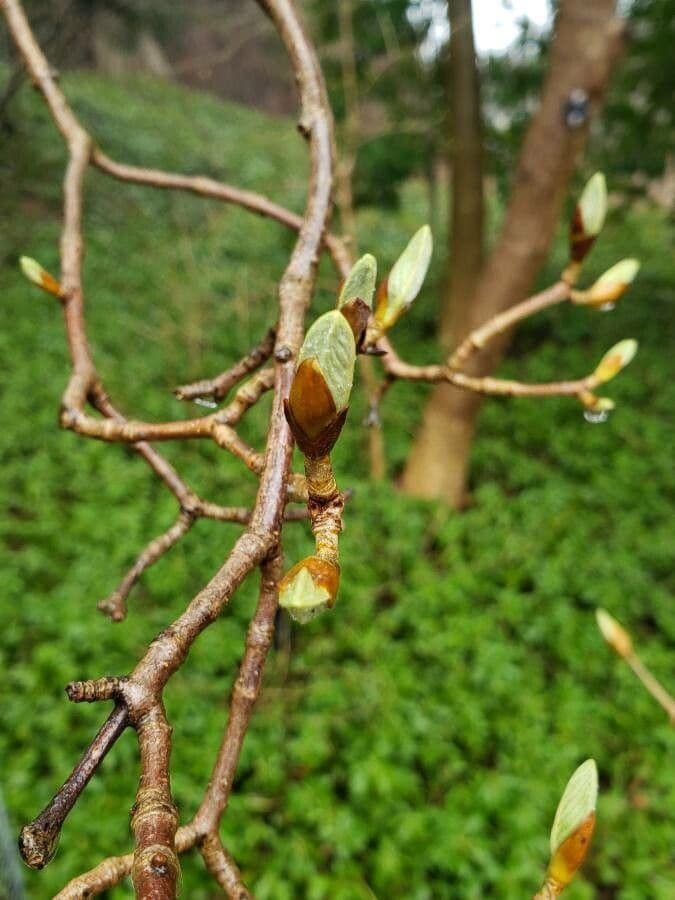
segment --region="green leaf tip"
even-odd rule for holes
[[[365,254],[354,264],[346,278],[339,295],[338,302],[339,309],[352,300],[359,299],[371,309],[375,290],[377,275],[377,262],[374,256],[370,254]]]

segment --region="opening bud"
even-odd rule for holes
[[[414,235],[392,268],[387,279],[383,282],[378,291],[375,307],[375,320],[381,331],[385,331],[392,326],[409,307],[420,291],[429,267],[433,246],[432,234],[429,225],[424,225]]]
[[[26,256],[20,256],[20,266],[24,275],[29,281],[47,292],[60,299],[63,297],[61,286],[57,280],[35,260]]]
[[[319,458],[330,452],[338,437],[345,421],[352,386],[356,351],[355,339],[350,325],[340,310],[332,310],[315,321],[307,333],[298,358],[298,364],[288,399],[285,403],[285,413],[295,439],[302,452],[310,458]]]
[[[570,256],[576,262],[580,262],[584,259],[602,228],[605,220],[607,208],[607,191],[604,173],[598,172],[591,177],[584,188],[575,209],[570,228]]]
[[[618,262],[597,279],[595,283],[588,289],[584,291],[571,291],[570,297],[574,303],[599,307],[613,303],[623,295],[633,281],[640,267],[639,260],[628,258]]]
[[[316,556],[310,556],[293,566],[280,582],[279,591],[279,605],[287,610],[290,616],[301,624],[307,623],[320,613],[334,605],[339,585],[339,567]]]
[[[560,801],[555,815],[550,837],[551,858],[548,871],[548,878],[556,884],[560,891],[568,884],[586,857],[595,824],[595,814],[598,790],[598,774],[594,759],[588,759],[578,767],[568,782]]]
[[[594,377],[601,383],[608,382],[618,374],[623,368],[629,364],[634,357],[637,351],[638,345],[637,341],[633,339],[625,339],[613,346],[603,357],[593,373]]]
[[[632,641],[627,631],[604,609],[598,608],[596,611],[596,618],[598,627],[604,639],[612,648],[616,653],[624,658],[630,657],[633,653]]]

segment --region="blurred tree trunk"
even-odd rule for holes
[[[340,219],[341,229],[350,246],[354,258],[358,257],[358,246],[353,195],[353,178],[359,144],[361,139],[361,116],[355,42],[353,26],[353,0],[342,0],[337,4],[339,31],[341,76],[344,106],[344,117],[339,132],[339,149],[335,172],[335,202]],[[386,464],[382,431],[379,422],[373,422],[368,429],[368,449],[371,477],[377,480],[383,479],[386,471]],[[371,356],[359,356],[359,370],[369,405],[377,392],[377,379]]]
[[[474,43],[471,0],[449,0],[450,29],[449,56],[447,69],[450,110],[451,177],[448,275],[441,313],[440,332],[441,341],[445,349],[450,349],[457,336],[465,331],[466,307],[465,299],[473,295],[482,266],[484,235],[483,158],[480,89],[480,79]]]
[[[465,297],[460,338],[477,325],[526,296],[548,255],[562,208],[563,199],[588,132],[588,117],[598,109],[620,46],[621,24],[615,17],[615,0],[560,0],[548,71],[538,109],[533,117],[523,143],[501,232],[472,295]],[[423,420],[403,477],[403,490],[420,496],[441,498],[457,509],[465,503],[469,456],[480,404],[479,396],[443,384],[435,386],[424,409]],[[466,370],[474,374],[489,374],[499,362],[508,338],[503,338],[473,358]],[[585,94],[589,103],[584,116],[569,116],[569,99]]]

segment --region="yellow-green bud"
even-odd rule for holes
[[[623,368],[629,364],[634,357],[637,351],[638,345],[637,341],[633,339],[625,339],[613,346],[603,357],[593,373],[595,378],[601,383],[608,382],[618,374]]]
[[[634,279],[640,267],[639,260],[628,258],[617,263],[599,277],[591,287],[582,291],[571,291],[570,295],[573,302],[583,305],[600,306],[613,303],[623,295]]]
[[[625,658],[631,656],[633,652],[632,641],[627,631],[604,609],[598,608],[596,611],[596,618],[599,629],[604,639],[615,651],[619,655]]]
[[[20,267],[25,277],[32,283],[61,300],[62,296],[62,290],[58,281],[34,259],[26,256],[20,256]]]

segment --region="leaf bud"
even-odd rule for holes
[[[285,413],[295,439],[301,451],[310,458],[319,458],[330,452],[338,437],[345,421],[352,386],[356,351],[355,339],[349,323],[340,310],[332,310],[318,318],[308,330],[298,358],[298,364],[288,399],[285,403]]]
[[[392,268],[387,279],[380,285],[375,304],[375,320],[381,332],[389,329],[409,307],[420,291],[429,267],[433,246],[432,234],[429,225],[424,225],[414,235]]]
[[[602,229],[605,220],[607,208],[607,191],[604,173],[598,172],[591,177],[584,188],[575,209],[571,223],[570,232],[570,256],[573,261],[580,262],[586,257],[595,239]]]
[[[569,780],[561,798],[555,815],[550,837],[551,858],[547,876],[562,889],[570,882],[586,856],[594,828],[598,789],[598,774],[594,759],[588,759],[578,767]]]
[[[570,295],[573,302],[582,305],[587,305],[595,307],[601,307],[607,304],[612,304],[624,294],[634,279],[640,267],[639,260],[628,258],[617,263],[600,276],[592,286],[586,290],[580,291],[571,291]]]
[[[623,368],[629,364],[634,357],[637,351],[638,345],[637,341],[633,339],[626,339],[619,342],[615,345],[605,354],[596,368],[593,375],[601,384],[609,381],[615,377]]]
[[[287,610],[290,616],[301,624],[305,624],[326,609],[331,608],[334,604],[339,584],[339,567],[317,556],[310,556],[293,566],[279,583],[279,605]]]
[[[26,256],[20,256],[20,266],[24,275],[29,281],[57,298],[62,299],[63,295],[61,286],[57,280],[35,260]]]
[[[632,641],[627,631],[604,609],[598,608],[596,611],[596,618],[598,626],[603,638],[612,648],[616,653],[624,658],[632,657],[633,651]]]

